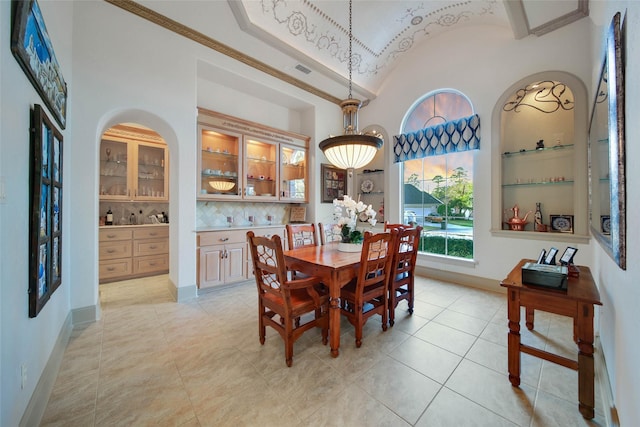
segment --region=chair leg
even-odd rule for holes
[[[357,305],[354,307],[356,311],[357,310],[355,314],[356,316],[355,334],[355,338],[356,348],[360,348],[362,343],[363,329],[363,308],[361,305]]]
[[[285,336],[284,334],[285,342],[285,360],[288,367],[292,367],[293,355],[293,336],[292,319],[289,318],[286,323],[285,328]]]
[[[387,330],[387,326],[389,313],[389,305],[387,295],[386,293],[383,297],[384,303],[384,309],[382,313],[382,330],[385,331]]]
[[[396,304],[395,293],[397,292],[392,287],[389,293],[389,324],[392,328],[395,322],[395,309],[397,302]]]
[[[266,336],[266,328],[264,322],[263,315],[264,317],[264,308],[261,303],[260,305],[259,303],[259,338],[261,345],[264,345]]]

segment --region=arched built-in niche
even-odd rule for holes
[[[492,199],[492,232],[497,235],[520,238],[588,242],[587,204],[586,129],[588,104],[585,86],[579,79],[569,73],[559,72],[544,72],[526,77],[510,86],[501,96],[493,110],[492,131],[494,138],[492,144],[492,158],[495,163],[492,173],[493,192]],[[519,208],[519,218],[523,219],[531,211],[521,227],[509,222],[515,215],[514,206]],[[537,203],[541,205],[543,226],[536,227],[534,216]]]
[[[99,216],[104,217],[107,210],[112,209],[115,224],[140,225],[152,223],[151,216],[163,212],[171,218],[178,219],[172,215],[176,212],[177,193],[169,188],[177,188],[175,181],[177,176],[176,167],[172,162],[177,161],[177,138],[175,133],[164,120],[150,113],[139,110],[123,110],[103,119],[97,131],[96,143],[97,163],[97,187],[96,191]],[[130,179],[135,181],[135,193],[118,190],[117,180],[104,180],[105,166],[108,166],[109,174],[128,173]],[[169,255],[165,254],[164,274],[169,270]],[[132,149],[124,142],[131,142],[136,151],[132,157]],[[134,161],[136,170],[132,173],[130,165]],[[112,141],[105,145],[105,138]],[[172,293],[176,294],[175,286],[173,286]],[[145,268],[153,270],[148,264]],[[178,245],[169,243],[169,247]],[[105,151],[109,145],[109,152]]]

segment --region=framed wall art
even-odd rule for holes
[[[332,203],[334,199],[342,199],[346,193],[347,183],[347,171],[343,169],[340,169],[328,164],[321,164],[322,184],[322,194],[321,199],[322,203]]]
[[[62,159],[63,139],[61,134],[46,115],[42,106],[36,104],[31,114],[31,163],[30,180],[31,206],[29,281],[29,317],[36,317],[53,293],[61,283],[62,217]]]
[[[550,215],[550,219],[551,229],[553,232],[574,233],[574,215]]]
[[[12,1],[13,13],[11,44],[11,50],[17,61],[63,130],[66,126],[67,86],[63,77],[52,46],[38,2],[34,0]]]

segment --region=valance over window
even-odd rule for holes
[[[476,114],[471,116],[425,128],[417,131],[394,136],[394,162],[402,162],[410,160],[456,152],[480,149],[480,117]]]

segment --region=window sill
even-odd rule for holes
[[[464,267],[467,268],[474,268],[477,264],[476,260],[470,259],[462,258],[433,254],[421,253],[419,251],[417,258],[418,258],[417,263],[419,265],[423,265],[423,262],[432,263],[444,264]]]

